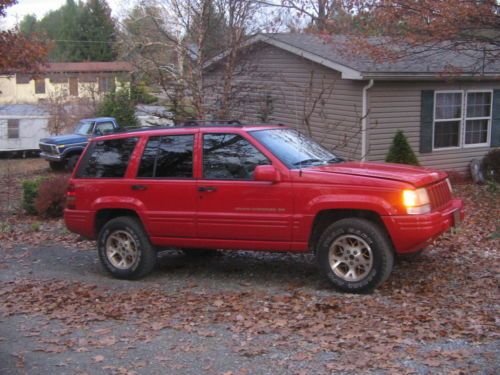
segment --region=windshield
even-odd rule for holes
[[[296,169],[307,166],[317,166],[344,161],[309,138],[295,130],[286,129],[277,129],[252,131],[251,135],[255,138],[268,149],[290,169]]]
[[[81,135],[91,135],[93,128],[93,122],[86,121],[82,121],[78,123],[75,129],[75,133]]]

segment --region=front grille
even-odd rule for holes
[[[432,209],[436,209],[441,207],[448,203],[452,199],[452,195],[446,180],[443,180],[426,188],[429,196],[431,207]]]
[[[40,146],[40,150],[45,153],[50,154],[55,154],[53,146],[45,144],[40,143],[39,146]]]

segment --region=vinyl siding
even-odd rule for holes
[[[456,149],[438,150],[423,154],[419,153],[421,90],[472,90],[483,89],[487,90],[500,89],[500,82],[469,82],[455,83],[433,82],[375,82],[373,88],[369,90],[368,153],[367,159],[371,161],[384,161],[393,138],[397,130],[403,130],[420,162],[424,166],[450,171],[455,171],[463,173],[468,171],[471,160],[482,157],[489,151],[491,147],[461,147]]]
[[[245,121],[255,121],[262,122],[260,115],[264,112],[266,97],[272,98],[272,110],[266,122],[281,123],[297,128],[307,134],[309,132],[303,120],[305,113],[312,112],[310,119],[310,134],[314,139],[339,156],[355,159],[360,159],[361,147],[360,129],[361,121],[361,91],[366,82],[342,80],[339,73],[315,63],[275,47],[259,44],[243,57],[239,65],[240,73],[235,81],[233,99],[236,104],[232,112],[232,117]],[[222,69],[218,67],[205,75],[206,99],[206,109],[208,113],[216,111],[218,94],[222,83]]]

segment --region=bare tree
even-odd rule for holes
[[[343,22],[353,12],[354,6],[353,2],[348,0],[254,0],[258,3],[270,9],[278,9],[278,12],[275,12],[274,22],[280,23],[284,21],[289,24],[294,24],[293,28],[300,28],[323,33],[331,29],[334,22]],[[290,19],[295,19],[297,22],[291,22]],[[288,21],[283,19],[288,18]]]
[[[82,118],[89,117],[95,114],[95,109],[96,102],[93,96],[74,98],[69,97],[66,89],[60,89],[50,93],[44,101],[43,105],[49,114],[49,121],[47,125],[48,132],[55,135],[62,134],[72,131],[76,123]]]
[[[328,108],[335,99],[337,81],[312,69],[308,72],[309,78],[305,84],[289,80],[285,75],[279,74],[280,80],[284,85],[279,87],[278,94],[272,97],[277,106],[282,105],[291,113],[295,113],[297,129],[308,135],[333,152],[339,153],[343,156],[350,159],[358,159],[361,147],[362,121],[369,116],[369,111],[363,115],[358,107],[354,106],[352,119],[348,121],[341,121],[331,117],[328,113]],[[377,128],[377,122],[370,124],[368,131]],[[365,155],[361,155],[362,158],[366,157],[370,150],[367,150]]]
[[[137,69],[148,80],[159,87],[161,96],[165,97],[175,120],[180,121],[189,118],[203,118],[207,116],[206,100],[205,65],[219,53],[224,53],[224,58],[221,62],[224,67],[218,101],[217,117],[224,119],[230,116],[234,87],[235,77],[238,73],[237,59],[245,38],[250,33],[254,32],[256,14],[260,6],[251,0],[142,0],[139,7],[124,21],[122,44],[123,51],[134,63]],[[134,25],[142,25],[139,32],[134,31]]]

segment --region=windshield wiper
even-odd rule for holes
[[[339,163],[344,161],[344,159],[339,157],[335,157],[333,158],[328,160],[328,163]]]
[[[293,162],[293,166],[297,166],[305,164],[309,164],[318,162],[325,163],[325,161],[324,160],[311,158],[312,159],[305,159],[301,161],[294,163]]]

